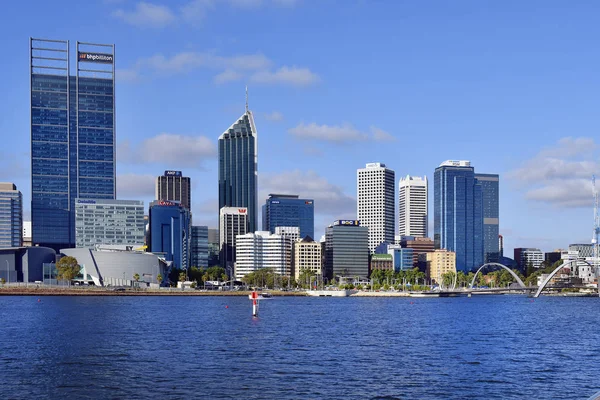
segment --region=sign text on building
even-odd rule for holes
[[[175,176],[179,177],[182,176],[182,171],[181,171],[167,170],[169,171],[165,171],[164,176]]]
[[[112,64],[114,59],[113,54],[98,53],[80,52],[78,54],[78,60],[81,62],[90,62],[105,63]]]

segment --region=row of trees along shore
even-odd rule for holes
[[[430,288],[424,272],[420,271],[418,267],[407,270],[397,271],[389,270],[372,270],[371,275],[371,284],[356,285],[352,283],[347,283],[339,286],[346,289],[360,289],[387,290],[391,289],[404,290],[426,290]],[[306,269],[301,271],[298,280],[284,276],[280,276],[269,269],[261,269],[245,276],[242,281],[249,286],[271,288],[302,288],[307,289],[314,286],[329,285],[338,286],[338,282],[334,279],[326,283],[312,270]],[[225,269],[219,266],[213,266],[208,268],[192,266],[188,271],[176,269],[172,269],[167,277],[174,287],[178,281],[192,281],[194,286],[203,286],[206,281],[227,281],[228,278]],[[512,275],[504,269],[497,269],[484,274],[480,273],[475,283],[476,286],[485,286],[506,287],[515,281]],[[512,269],[527,286],[533,286],[537,284],[537,280],[540,275],[550,273],[564,262],[559,260],[554,263],[544,261],[541,267],[537,269],[530,263],[527,267],[524,274],[518,270]],[[78,277],[81,269],[75,257],[65,256],[56,263],[57,273],[57,279],[69,282]],[[456,275],[451,272],[443,275],[441,283],[445,286],[451,286],[456,279],[456,287],[469,287],[474,277],[474,272],[465,273],[460,270]],[[137,283],[140,279],[140,275],[136,272],[132,277]],[[164,278],[160,273],[157,277],[157,283],[162,283]],[[5,283],[4,278],[1,283]]]

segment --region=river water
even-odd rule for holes
[[[325,298],[279,297],[262,301],[259,318],[251,318],[251,301],[242,297],[53,297],[1,296],[0,301],[0,399],[82,398],[122,399],[151,398],[174,399],[202,398],[279,399],[451,399],[514,399],[587,398],[600,390],[600,299],[544,297],[534,300],[520,296],[494,296],[436,299],[380,298]]]

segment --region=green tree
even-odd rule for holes
[[[69,286],[72,280],[79,274],[81,269],[76,258],[69,256],[65,256],[60,259],[56,264],[57,269],[58,273],[56,278],[60,280],[65,280],[69,282]]]
[[[298,281],[300,286],[303,288],[309,288],[310,290],[310,285],[313,277],[316,275],[314,271],[310,269],[302,269],[300,272]]]
[[[445,287],[448,288],[452,287],[455,277],[455,273],[453,272],[447,272],[443,274],[442,275],[442,282]]]
[[[178,279],[181,283],[182,282],[186,281],[186,273],[185,271],[181,271],[179,274]]]
[[[5,278],[1,278],[0,281],[0,282],[3,286],[6,282]]]
[[[528,277],[532,275],[535,271],[535,269],[532,262],[530,260],[527,265],[526,272],[526,276]]]
[[[139,281],[140,277],[141,276],[137,273],[136,272],[133,276],[133,279],[137,282]]]
[[[162,283],[163,278],[162,274],[158,274],[157,277],[157,281],[159,285]]]

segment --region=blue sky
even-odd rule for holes
[[[576,242],[590,242],[592,229],[591,174],[600,174],[598,135],[600,120],[600,56],[597,50],[599,3],[592,1],[504,1],[262,0],[40,1],[3,4],[0,26],[4,59],[0,67],[0,133],[3,145],[0,160],[0,180],[15,182],[23,192],[27,211],[30,207],[28,37],[65,39],[81,41],[116,44],[117,88],[117,181],[119,198],[153,200],[155,176],[167,169],[180,169],[193,179],[194,224],[217,225],[216,138],[244,112],[244,85],[249,86],[250,108],[254,111],[259,137],[259,204],[271,192],[291,192],[315,199],[317,237],[333,219],[355,217],[356,170],[369,162],[384,162],[400,176],[425,174],[432,181],[434,168],[447,159],[470,159],[477,172],[501,174],[500,232],[504,235],[506,255],[512,255],[512,247],[539,247],[546,251]]]

